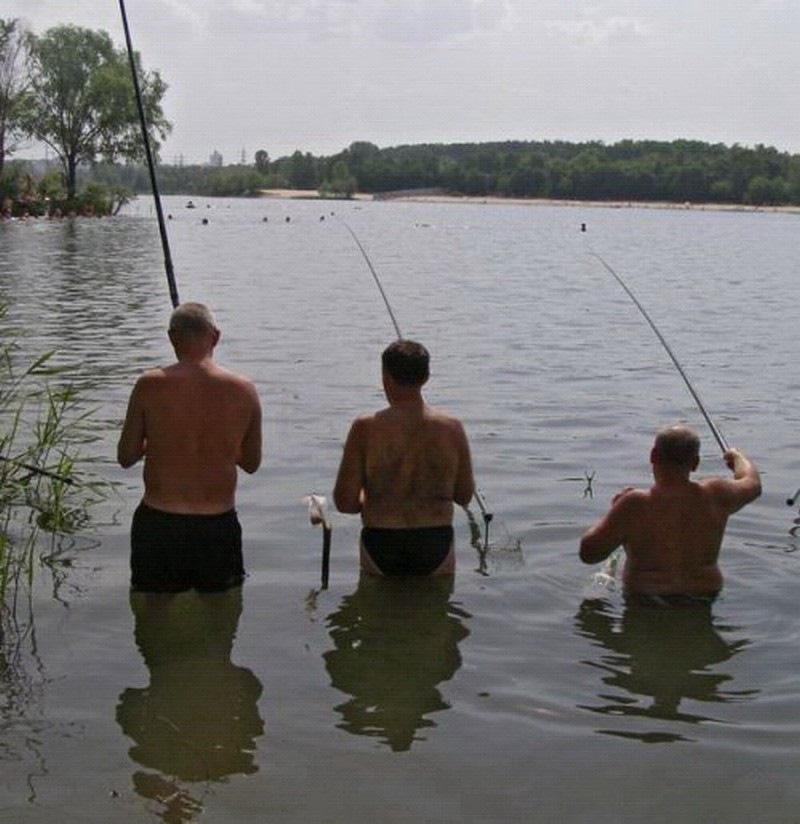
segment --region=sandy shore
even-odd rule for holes
[[[736,211],[739,212],[776,212],[792,214],[800,214],[800,206],[755,206],[740,204],[700,203],[687,202],[683,203],[652,201],[589,201],[558,199],[513,198],[494,196],[481,197],[405,192],[396,194],[389,193],[375,197],[370,194],[356,194],[350,199],[357,201],[368,201],[372,200],[429,203],[451,203],[488,205],[550,206],[621,209],[625,208],[648,209]],[[323,199],[316,190],[270,189],[261,191],[261,196],[282,199]]]

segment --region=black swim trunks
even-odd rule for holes
[[[453,544],[454,532],[452,526],[444,526],[402,529],[363,527],[361,534],[362,546],[379,570],[386,576],[403,575],[428,575],[434,572],[447,557]]]
[[[710,607],[718,597],[720,590],[704,593],[689,594],[679,593],[655,594],[633,593],[625,593],[625,600],[628,605],[651,607]]]
[[[203,592],[217,592],[241,584],[244,578],[241,527],[235,510],[216,515],[192,515],[164,512],[141,503],[134,513],[131,532],[131,585],[133,590],[145,592],[179,592],[194,589]]]

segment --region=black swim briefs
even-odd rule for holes
[[[447,557],[452,547],[454,534],[452,526],[444,526],[402,529],[363,527],[361,534],[362,546],[379,570],[385,575],[428,575],[434,572]]]
[[[703,593],[692,594],[686,593],[647,594],[641,593],[625,593],[625,601],[628,605],[651,607],[710,607],[718,597],[720,590]]]
[[[242,583],[244,576],[241,527],[235,510],[213,515],[192,515],[164,512],[141,503],[134,512],[131,534],[131,586],[135,591],[150,592],[182,592],[193,588],[203,592],[221,591]]]

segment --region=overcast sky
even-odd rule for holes
[[[800,154],[800,0],[379,0],[125,0],[132,38],[147,70],[158,70],[169,87],[162,105],[175,129],[161,151],[163,162],[203,163],[215,149],[231,164],[264,148],[273,159],[299,150],[317,155],[332,155],[359,139],[384,147],[402,144],[528,140],[698,139],[711,142],[770,145]],[[63,23],[107,31],[121,48],[124,40],[118,0],[2,0],[2,18],[25,18],[36,34]]]

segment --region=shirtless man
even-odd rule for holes
[[[452,522],[454,503],[466,505],[475,493],[469,446],[463,427],[459,421],[427,405],[422,396],[422,388],[429,376],[429,354],[422,344],[407,340],[398,340],[387,347],[382,356],[383,385],[389,406],[379,412],[357,418],[350,427],[333,494],[334,501],[340,513],[361,514],[363,526],[360,553],[362,570],[375,574],[394,575],[451,574],[456,570]]]
[[[178,362],[145,372],[134,385],[117,451],[118,463],[125,469],[144,457],[144,496],[133,517],[131,540],[132,589],[147,592],[176,592],[194,588],[200,591],[220,591],[242,582],[244,577],[240,526],[235,509],[237,466],[252,474],[259,468],[262,451],[260,402],[253,382],[214,363],[212,353],[221,336],[210,311],[200,303],[184,303],[172,313],[168,334]]]
[[[717,562],[728,517],[759,496],[761,492],[760,474],[754,464],[740,451],[730,448],[723,457],[734,478],[717,477],[694,481],[689,477],[699,464],[699,438],[693,430],[683,426],[670,426],[658,432],[650,457],[655,484],[648,490],[627,488],[615,496],[610,510],[581,537],[579,558],[587,564],[602,562],[621,544],[627,553],[623,573],[623,585],[627,598],[652,602],[711,602],[722,588],[723,578]]]

